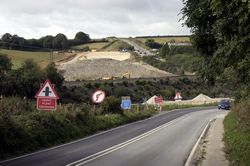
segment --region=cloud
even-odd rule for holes
[[[128,0],[124,1],[118,0],[44,0],[40,1],[36,0],[9,0],[1,2],[0,11],[0,19],[1,23],[0,30],[0,34],[3,34],[7,32],[29,38],[33,37],[37,38],[49,34],[55,35],[58,33],[65,33],[69,38],[73,38],[78,31],[83,31],[87,33],[92,37],[123,36],[152,35],[188,34],[189,34],[189,30],[182,27],[180,22],[178,22],[181,16],[177,16],[182,6],[182,0]]]

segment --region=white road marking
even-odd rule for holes
[[[189,155],[187,160],[186,161],[185,166],[190,166],[193,156],[202,138],[205,134],[208,129],[209,126],[212,121],[216,119],[216,117],[212,118],[211,118],[203,130],[200,136],[195,144],[192,149],[191,153]]]
[[[174,123],[183,119],[190,115],[191,114],[187,114],[185,115],[180,117],[162,125],[158,127],[140,135],[129,140],[114,146],[107,149],[94,154],[77,161],[74,162],[66,165],[67,166],[79,166],[87,163],[103,156],[109,154],[122,148],[140,140],[149,136],[160,130],[161,130],[169,126]]]

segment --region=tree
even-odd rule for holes
[[[10,43],[10,47],[13,49],[21,49],[21,50],[25,48],[26,44],[26,40],[24,38],[20,37],[17,35],[13,35],[12,37],[12,41]]]
[[[53,44],[53,41],[54,37],[50,35],[46,36],[45,35],[43,42],[43,48],[52,48]]]
[[[74,40],[75,44],[82,44],[87,43],[91,40],[90,39],[89,35],[83,32],[78,32],[75,36]]]
[[[38,40],[34,39],[30,39],[28,40],[27,41],[27,45],[30,47],[35,47],[33,48],[38,47],[40,46]]]
[[[58,33],[60,34],[57,34],[53,40],[52,44],[53,46],[53,48],[58,49],[67,49],[68,46],[67,41],[68,41],[66,36],[64,34]]]
[[[45,72],[48,79],[59,88],[60,88],[64,80],[64,78],[62,74],[58,72],[57,68],[56,68],[54,63],[50,63],[50,65],[49,63],[45,69]]]
[[[164,58],[166,58],[167,55],[169,55],[170,49],[168,43],[164,44],[160,50],[160,56]]]
[[[199,51],[207,58],[211,57],[213,55],[216,45],[215,46],[216,40],[213,31],[213,25],[216,19],[216,17],[210,7],[211,3],[211,0],[195,0],[197,1],[189,0],[183,0],[185,7],[182,9],[183,19],[185,19],[185,23],[190,29],[191,27],[191,32],[194,34],[190,37],[194,47]]]
[[[6,54],[1,54],[0,52],[0,73],[5,72],[11,70],[12,65],[11,60]]]
[[[186,19],[185,24],[190,27],[193,34],[192,39],[191,39],[195,47],[206,57],[203,69],[201,72],[202,76],[209,82],[213,83],[219,77],[229,68],[235,71],[237,79],[238,85],[249,86],[250,76],[250,49],[249,45],[250,39],[250,18],[249,1],[245,0],[241,1],[237,0],[224,1],[208,0],[199,0],[195,1],[191,0],[185,0],[184,3],[185,6],[182,10],[183,18]]]
[[[145,43],[145,45],[152,49],[158,49],[162,47],[162,45],[154,41],[156,40],[152,39],[148,39]]]
[[[6,88],[4,85],[5,85],[4,83],[6,79],[7,72],[9,72],[10,71],[12,66],[11,59],[5,54],[0,54],[0,95],[2,95]]]
[[[18,70],[20,74],[19,78],[17,79],[17,83],[18,83],[17,87],[20,87],[19,94],[25,96],[29,98],[33,98],[36,93],[39,89],[40,88],[40,84],[45,81],[46,78],[44,73],[37,64],[33,60],[29,59],[23,63],[23,64],[19,70],[18,68]]]
[[[5,33],[2,37],[2,41],[4,46],[7,47],[9,47],[11,42],[12,42],[12,35],[8,33]]]

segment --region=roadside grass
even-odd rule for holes
[[[201,104],[197,105],[185,104],[180,105],[182,104],[169,104],[163,105],[163,111],[170,111],[176,109],[192,108],[199,107],[206,107],[213,106],[217,106],[218,103],[212,103],[208,104]]]
[[[134,38],[137,40],[143,43],[145,43],[148,39],[152,39],[156,41],[155,42],[162,44],[166,44],[164,43],[172,41],[179,42],[190,42],[190,38],[188,37],[158,37],[160,38],[156,37],[150,38],[150,37],[148,38]]]
[[[97,42],[95,43],[91,43],[83,44],[71,47],[73,49],[79,49],[79,50],[84,48],[87,47],[88,47],[92,50],[100,50],[104,48],[102,47],[104,47],[110,43],[111,42]]]
[[[44,52],[28,51],[10,50],[4,49],[0,49],[0,53],[5,54],[6,54],[11,58],[13,65],[13,69],[16,69],[20,67],[24,61],[28,59],[32,59],[42,67],[46,67],[50,62],[51,54],[50,52]],[[67,57],[63,54],[53,54],[53,60],[56,61],[61,60]]]
[[[140,111],[125,111],[121,114],[110,113],[108,114],[101,114],[94,110],[89,106],[69,104],[58,106],[57,110],[52,112],[44,111],[37,111],[35,107],[35,101],[30,101],[26,100],[25,103],[21,98],[12,97],[10,98],[3,98],[0,103],[0,160],[28,153],[47,148],[65,143],[74,140],[88,136],[97,132],[135,121],[147,118],[157,113],[155,109],[151,109]]]
[[[16,97],[8,97],[0,100],[0,160],[28,153],[47,148],[85,137],[89,135],[121,125],[144,119],[152,116],[158,113],[158,109],[153,106],[139,105],[133,105],[132,110],[122,111],[114,110],[108,113],[103,113],[104,105],[102,105],[95,109],[90,105],[84,104],[59,104],[57,110],[52,112],[46,111],[36,111],[36,102],[33,100],[26,100]],[[167,110],[194,107],[190,105],[171,105],[171,107],[167,107]],[[112,102],[110,102],[107,108],[114,109]]]
[[[233,108],[231,112],[227,115],[224,121],[224,129],[225,127],[224,139],[226,146],[225,150],[227,154],[230,161],[230,165],[239,166],[249,166],[250,164],[250,129],[249,125],[250,121],[250,106],[249,99],[247,103],[247,101],[243,103],[237,104]],[[243,119],[242,120],[242,116],[244,115]],[[240,114],[239,116],[239,112],[240,110]]]
[[[104,51],[119,51],[122,46],[126,45],[126,43],[120,40],[115,40],[112,42],[113,43],[104,48]]]

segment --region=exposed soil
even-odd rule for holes
[[[162,71],[147,64],[135,62],[128,60],[130,57],[130,53],[112,52],[92,52],[94,53],[88,52],[90,53],[80,53],[72,60],[65,63],[61,63],[58,67],[59,70],[63,71],[66,81],[85,80],[91,80],[100,79],[104,77],[114,77],[121,78],[124,73],[130,72],[130,78],[140,78],[157,77],[161,77],[174,76],[173,74],[163,71]]]

